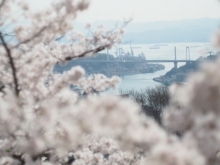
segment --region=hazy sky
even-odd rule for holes
[[[79,14],[77,20],[83,22],[90,22],[100,20],[121,20],[125,18],[133,17],[135,22],[141,22],[163,20],[177,20],[186,18],[187,19],[201,18],[205,17],[216,18],[220,18],[220,0],[91,0],[91,4],[88,10],[83,12]],[[49,0],[35,0],[31,2],[36,8],[40,8],[45,5],[46,1],[51,1]]]

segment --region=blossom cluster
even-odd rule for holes
[[[17,42],[10,42],[6,40],[7,36],[4,32],[0,30],[0,76],[0,164],[17,165],[23,164],[44,165],[60,164],[87,165],[95,164],[102,165],[110,165],[114,164],[125,165],[162,165],[201,165],[218,164],[220,138],[219,133],[220,125],[219,121],[220,75],[218,71],[220,67],[220,61],[202,66],[201,71],[189,78],[187,86],[171,86],[171,102],[163,114],[164,128],[160,126],[152,119],[146,117],[142,112],[139,106],[129,100],[116,96],[98,96],[88,94],[97,91],[102,91],[116,86],[121,80],[117,77],[108,78],[100,74],[85,77],[85,70],[78,66],[71,69],[61,74],[53,73],[53,67],[58,63],[64,64],[69,60],[86,56],[90,56],[106,48],[111,48],[115,43],[120,42],[124,29],[109,30],[100,25],[89,37],[73,30],[72,20],[76,18],[78,12],[87,9],[89,4],[86,0],[59,0],[53,1],[49,9],[45,9],[40,12],[32,12],[25,1],[7,0],[0,0],[1,17],[5,18],[13,12],[13,5],[17,5],[22,12],[22,19],[26,20],[28,24],[15,24],[14,33]],[[80,99],[78,95],[70,89],[71,84],[79,86],[89,95],[84,99]],[[63,43],[58,40],[68,35],[68,43]],[[171,132],[180,131],[182,135],[181,139]],[[3,21],[0,26],[5,27],[7,22]],[[10,21],[14,23],[18,21],[12,17]],[[90,25],[86,25],[89,30]]]
[[[206,159],[211,162],[215,160],[219,162],[218,154],[219,150],[220,138],[219,134],[220,124],[219,122],[220,116],[219,110],[220,104],[219,100],[220,96],[220,87],[219,85],[220,75],[218,72],[220,68],[220,59],[216,60],[218,61],[207,63],[199,68],[201,71],[192,75],[188,78],[187,85],[182,86],[174,85],[171,89],[172,103],[167,109],[164,114],[164,122],[167,128],[177,131],[181,131],[184,135],[182,140],[188,145],[192,147],[197,148]]]

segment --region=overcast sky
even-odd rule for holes
[[[220,0],[91,0],[91,4],[88,10],[83,12],[78,15],[77,21],[84,22],[91,22],[99,20],[121,20],[125,18],[133,17],[135,22],[157,21],[160,20],[170,20],[189,19],[202,18],[206,17],[213,18],[220,18]],[[46,4],[46,1],[51,1],[49,0],[35,0],[31,2],[36,8],[40,8]]]

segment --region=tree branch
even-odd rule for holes
[[[0,81],[0,92],[4,93],[5,84],[4,86]]]
[[[78,58],[85,57],[87,54],[92,53],[96,54],[97,53],[105,49],[108,45],[104,46],[101,46],[94,49],[83,52],[83,53],[73,57],[67,57],[64,59],[68,61],[76,58]]]
[[[22,155],[17,155],[13,154],[12,157],[13,159],[14,157],[14,159],[19,161],[21,165],[25,165],[25,161],[22,157]]]
[[[6,1],[7,0],[2,0],[2,2],[0,4],[0,10],[1,8],[4,4]]]
[[[15,65],[11,54],[11,51],[8,47],[5,41],[3,35],[2,37],[2,33],[0,33],[0,38],[3,45],[6,51],[6,53],[8,57],[10,66],[11,66],[13,78],[14,83],[15,87],[14,88],[16,96],[20,95],[19,94],[18,84],[18,80],[17,78]]]
[[[33,161],[41,160],[42,157],[45,157],[47,162],[48,161],[50,160],[50,155],[51,157],[50,153],[48,153],[42,152],[44,153],[40,153],[37,155],[33,155],[32,158]]]

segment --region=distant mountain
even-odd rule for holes
[[[210,37],[215,29],[217,29],[220,24],[220,18],[215,19],[207,18],[203,18],[201,19],[187,19],[172,21],[160,21],[140,23],[130,22],[126,27],[126,32],[124,36],[123,41],[128,41],[133,40],[132,44],[133,43],[138,44],[161,43],[185,42],[210,42]],[[111,20],[107,21],[102,21],[92,22],[91,24],[94,28],[101,24],[108,28],[112,29],[112,28],[116,27],[116,24],[121,24],[122,22]],[[75,29],[76,29],[84,33],[87,31],[84,27],[85,23],[75,22]]]
[[[211,33],[214,31],[211,29],[206,28],[196,29],[191,28],[181,29],[176,29],[178,28],[173,29],[169,28],[171,29],[157,30],[149,30],[144,32],[132,33],[126,33],[123,39],[124,41],[128,41],[133,40],[133,43],[140,44],[162,43],[168,43],[187,42],[208,42],[210,41]]]
[[[145,22],[141,23],[131,22],[125,27],[126,32],[123,38],[123,42],[130,41],[134,44],[142,44],[161,43],[165,43],[188,42],[209,42],[214,30],[218,28],[220,24],[220,18],[213,19],[209,18],[204,18],[200,19],[187,19],[172,21],[165,21]],[[103,24],[107,28],[112,29],[123,23],[119,21],[113,20],[107,20],[103,21],[90,22],[94,30],[98,25]],[[85,27],[85,23],[78,22],[74,22],[74,28],[82,33],[90,35],[89,31]],[[12,32],[14,28],[14,24],[10,24],[5,27],[4,26],[0,28],[2,31],[4,28],[4,32]],[[7,42],[8,40],[16,42],[18,41],[12,37],[6,37]],[[63,38],[63,42],[67,42],[67,38]],[[28,22],[21,22],[21,24],[25,24]]]

